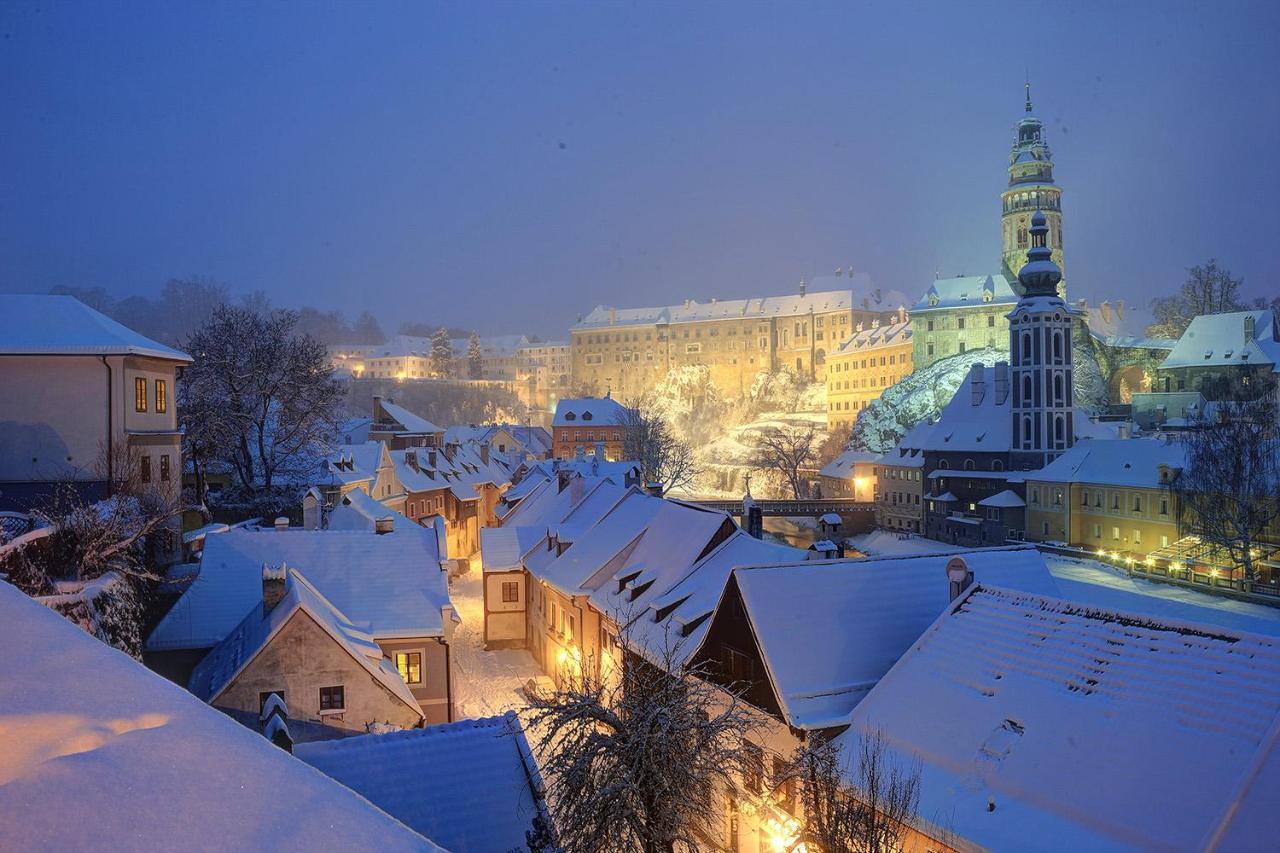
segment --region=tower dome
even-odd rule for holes
[[[1058,285],[1062,278],[1061,270],[1053,260],[1051,251],[1047,244],[1048,226],[1046,217],[1042,211],[1036,210],[1031,218],[1030,235],[1031,246],[1027,252],[1027,261],[1018,272],[1018,279],[1026,297],[1045,296],[1058,296]]]
[[[1017,291],[1020,287],[1018,275],[1031,243],[1030,219],[1033,212],[1040,211],[1048,228],[1045,237],[1052,259],[1061,273],[1065,269],[1062,248],[1062,225],[1061,188],[1055,183],[1051,151],[1044,137],[1043,123],[1033,112],[1029,81],[1026,85],[1024,116],[1017,122],[1015,142],[1009,154],[1008,185],[1002,195],[1002,271]],[[1059,294],[1065,297],[1064,287]]]

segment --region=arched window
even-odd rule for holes
[[[1029,405],[1032,398],[1032,380],[1030,375],[1024,375],[1023,379],[1022,404],[1025,405]]]
[[[1001,460],[997,459],[992,461],[992,471],[1004,471],[1004,464]]]
[[[1065,424],[1064,420],[1061,416],[1055,417],[1055,441],[1060,444],[1064,442],[1064,434]]]
[[[1055,331],[1053,335],[1053,356],[1056,362],[1060,362],[1062,358],[1062,333],[1059,331]]]
[[[972,471],[976,470],[975,463],[973,459],[966,459],[963,464],[963,469],[967,471]]]
[[[1054,378],[1054,389],[1055,405],[1065,405],[1063,389],[1063,379],[1061,375],[1056,375]]]

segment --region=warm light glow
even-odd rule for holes
[[[1148,556],[1144,561],[1145,565],[1149,567],[1154,566],[1155,561],[1152,557]]]
[[[402,382],[405,380],[407,374],[403,369],[397,373],[397,381]]]
[[[804,853],[804,846],[795,847],[799,839],[800,825],[795,819],[776,809],[770,809],[774,813],[762,821],[761,826],[769,844],[769,849],[781,853],[786,850],[790,853]]]

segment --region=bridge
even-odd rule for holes
[[[817,498],[797,500],[770,500],[754,499],[755,505],[759,507],[764,517],[817,517],[829,513],[835,513],[843,517],[861,513],[872,513],[875,506],[874,502],[856,500],[851,498]],[[735,500],[688,500],[684,502],[728,513],[735,516],[742,515],[743,503],[741,499]]]

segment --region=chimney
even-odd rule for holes
[[[323,503],[322,496],[316,487],[311,487],[303,497],[303,528],[310,530],[320,529],[323,511]]]
[[[1008,397],[1009,391],[1009,370],[1008,363],[1003,361],[996,361],[994,369],[995,397],[994,401],[996,405],[1002,405]]]
[[[1123,320],[1124,316],[1124,310],[1125,304],[1124,300],[1115,300],[1114,308],[1117,320]]]
[[[1254,314],[1250,313],[1245,315],[1244,324],[1244,338],[1246,342],[1249,342],[1255,340],[1255,319]]]
[[[428,458],[429,466],[433,469],[437,469],[437,451],[434,447],[428,450]]]
[[[576,449],[574,458],[576,462],[581,463],[585,461],[585,453],[584,449],[579,445]]]
[[[605,460],[605,441],[595,441],[595,454],[598,460]]]
[[[289,527],[289,518],[282,516],[275,518],[273,525],[275,530],[280,531],[287,530]]]
[[[264,616],[272,611],[285,595],[288,566],[282,562],[277,568],[264,563],[262,567],[262,603]]]
[[[484,443],[479,447],[481,461],[486,467],[489,463],[490,459],[490,448],[488,444]]]
[[[609,311],[609,325],[612,326],[616,324],[616,308],[610,306]]]
[[[978,363],[971,366],[969,378],[972,394],[971,405],[975,407],[980,406],[985,395],[985,381],[984,364]]]
[[[373,395],[373,419],[375,424],[380,423],[383,418],[382,396],[378,395]]]
[[[661,498],[663,495],[663,484],[660,482],[647,482],[645,486],[645,490],[647,494],[653,497]]]
[[[1130,424],[1126,422],[1122,422],[1117,425],[1117,437],[1120,439],[1126,439],[1130,438]]]
[[[572,475],[568,469],[562,468],[557,470],[557,492],[563,492],[570,480]]]
[[[1099,308],[1104,322],[1109,323],[1111,320],[1111,307],[1110,302],[1105,300],[1100,304]]]
[[[962,557],[957,556],[950,559],[946,566],[946,572],[949,585],[949,600],[953,601],[972,585],[974,578],[973,574]]]
[[[394,516],[385,516],[376,519],[374,529],[376,534],[380,535],[392,533],[394,529]]]
[[[412,449],[406,449],[404,452],[404,463],[415,471],[419,470],[416,451]]]
[[[806,282],[804,278],[801,278],[799,286],[799,295],[803,298],[806,294]]]

